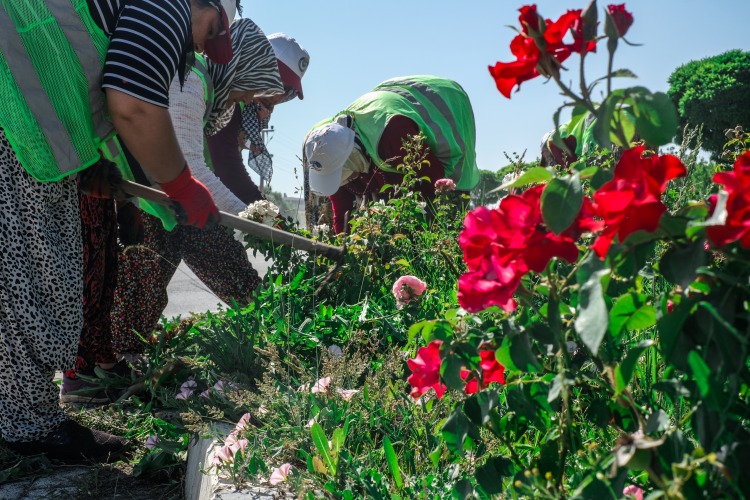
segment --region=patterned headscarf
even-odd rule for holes
[[[272,157],[268,151],[262,136],[262,130],[268,128],[271,114],[273,110],[273,106],[266,108],[262,102],[256,102],[246,106],[242,113],[241,124],[241,128],[244,133],[244,147],[249,150],[248,162],[248,166],[257,173],[266,183],[270,183],[273,173]],[[269,114],[262,120],[259,116],[264,107]]]
[[[207,68],[214,85],[214,103],[208,119],[206,130],[207,135],[213,135],[227,125],[231,118],[234,107],[226,108],[229,93],[233,90],[253,90],[269,94],[278,94],[284,91],[278,69],[276,56],[270,43],[263,32],[252,20],[245,18],[239,18],[232,24],[231,29],[233,56],[231,61],[225,65],[220,65],[207,60]]]

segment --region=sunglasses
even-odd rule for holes
[[[298,92],[297,89],[291,87],[286,89],[284,94],[280,97],[279,103],[284,103],[290,101],[294,99],[298,96]]]

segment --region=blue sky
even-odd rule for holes
[[[345,0],[281,0],[254,2],[243,0],[243,17],[251,17],[267,34],[282,31],[296,38],[311,54],[310,66],[303,80],[305,97],[277,107],[271,119],[275,132],[268,146],[274,157],[273,189],[293,196],[302,186],[300,155],[302,142],[309,128],[318,121],[335,114],[380,82],[392,77],[413,74],[431,74],[454,79],[465,88],[473,104],[477,131],[477,156],[480,169],[496,170],[508,163],[503,154],[527,150],[526,159],[537,158],[541,136],[552,127],[552,114],[563,101],[555,85],[540,78],[525,83],[509,101],[498,93],[487,70],[488,65],[512,59],[508,46],[515,33],[507,25],[517,26],[518,9],[526,3],[507,0],[478,0],[459,2],[444,0],[381,0],[377,1]],[[750,18],[750,0],[634,0],[625,4],[636,18],[627,38],[644,46],[634,48],[620,43],[615,60],[615,68],[629,68],[638,76],[637,80],[621,79],[618,86],[643,85],[654,91],[667,89],[667,78],[675,68],[684,63],[733,49],[750,50],[750,36],[746,21]],[[584,8],[586,1],[538,0],[538,10],[544,17],[556,19],[567,9]],[[605,74],[606,48],[603,44],[599,53],[587,57],[587,78],[591,80]],[[568,80],[573,79],[580,59],[575,55],[568,60]],[[608,2],[599,2],[600,12]]]

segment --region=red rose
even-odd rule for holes
[[[604,220],[604,230],[591,247],[600,258],[604,259],[615,236],[622,242],[631,234],[640,230],[652,232],[657,229],[661,217],[667,208],[661,201],[661,196],[669,180],[685,175],[686,171],[685,167],[679,159],[672,155],[656,155],[646,158],[641,157],[645,146],[640,146],[625,151],[615,168],[614,178],[599,189],[594,195],[597,215]]]
[[[464,221],[464,229],[458,238],[469,271],[458,280],[458,299],[461,306],[471,312],[477,312],[495,304],[508,312],[515,310],[516,304],[512,297],[522,278],[529,271],[542,272],[553,257],[559,257],[571,262],[576,261],[579,252],[574,240],[577,228],[591,225],[586,222],[575,222],[568,231],[556,236],[544,226],[540,205],[541,194],[545,186],[535,186],[520,194],[504,197],[497,209],[491,210],[485,207],[480,207],[468,213]]]
[[[596,27],[594,27],[590,30],[594,37],[587,40],[584,35],[586,26],[585,25],[586,21],[582,16],[581,10],[578,10],[578,15],[571,27],[571,31],[573,35],[574,43],[568,46],[572,52],[580,53],[585,52],[596,52],[596,41],[595,39]]]
[[[529,29],[539,32],[539,25],[540,17],[536,9],[536,4],[531,4],[533,5],[524,6],[519,9],[520,14],[519,19],[522,29],[523,34],[529,34]]]
[[[426,346],[419,349],[415,358],[407,361],[407,363],[412,372],[406,381],[413,386],[410,393],[413,398],[417,399],[431,388],[435,390],[438,398],[442,398],[446,390],[446,386],[440,382],[440,368],[441,364],[440,351],[441,341],[435,340]]]
[[[608,13],[614,23],[619,36],[623,38],[633,23],[633,15],[625,9],[625,4],[612,4],[607,6]]]
[[[719,172],[714,175],[713,181],[723,186],[727,194],[726,208],[727,214],[723,225],[707,226],[707,237],[715,245],[721,247],[729,243],[739,240],[742,248],[750,248],[750,150],[735,160],[733,172]],[[712,208],[717,204],[715,195],[712,201]]]
[[[488,67],[490,74],[495,79],[496,85],[501,94],[509,98],[514,87],[519,86],[523,82],[539,76],[537,69],[537,65],[539,57],[539,51],[533,39],[522,34],[518,34],[511,42],[511,51],[516,57],[516,61],[508,63],[498,62],[493,66]]]
[[[505,384],[504,366],[497,362],[494,349],[480,351],[480,368],[482,372],[482,376],[483,382],[482,389],[488,387],[490,383],[495,382]],[[479,389],[479,382],[475,377],[467,382],[464,390],[466,394],[475,394]],[[466,380],[470,372],[467,370],[462,370],[460,373],[461,378]]]
[[[582,41],[582,29],[581,10],[569,10],[556,21],[547,20],[543,26],[540,22],[540,18],[535,5],[521,7],[519,19],[521,26],[521,33],[512,40],[510,47],[516,60],[512,62],[498,62],[493,66],[489,66],[489,71],[502,95],[509,98],[514,87],[520,87],[521,83],[543,74],[547,76],[557,71],[562,63],[574,52],[595,51],[596,41]],[[574,44],[567,44],[562,41],[569,31],[573,31]]]

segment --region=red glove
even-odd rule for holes
[[[219,212],[209,191],[204,185],[192,176],[187,163],[184,169],[176,178],[169,182],[160,184],[161,188],[171,200],[171,205],[178,223],[195,226],[202,228],[216,224],[219,219]]]

